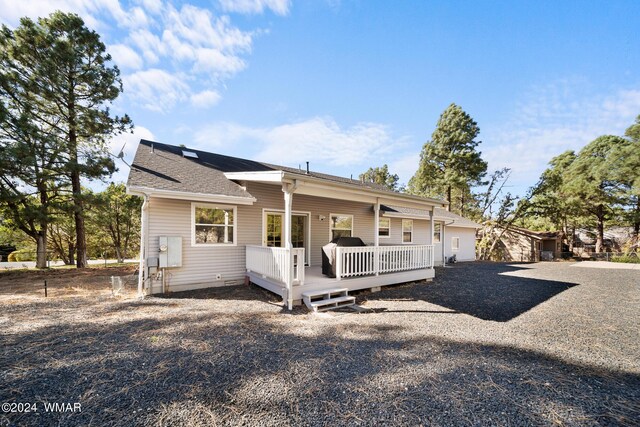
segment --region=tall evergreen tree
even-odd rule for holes
[[[614,206],[622,203],[621,194],[621,187],[624,183],[619,180],[619,169],[626,163],[616,155],[630,143],[622,137],[608,135],[597,138],[582,149],[566,171],[565,178],[565,186],[567,193],[571,195],[571,202],[580,206],[584,213],[591,216],[596,222],[597,233],[595,251],[602,252],[604,242],[604,225],[614,214]]]
[[[571,194],[566,185],[569,179],[567,173],[577,156],[574,151],[569,150],[551,159],[549,166],[542,174],[538,183],[534,189],[529,208],[526,214],[528,217],[547,218],[556,229],[561,229],[567,238],[571,250],[573,250],[573,238],[576,228],[584,224],[584,219],[581,215],[581,208],[580,201]]]
[[[636,143],[640,143],[640,116],[639,114],[636,118],[635,123],[630,126],[630,127],[626,129],[625,134],[626,137],[630,140]]]
[[[86,241],[81,178],[99,179],[112,174],[116,167],[108,154],[108,141],[111,137],[132,127],[129,117],[112,116],[108,107],[123,90],[118,68],[110,64],[111,58],[97,33],[88,29],[80,17],[74,14],[55,12],[47,18],[39,18],[37,23],[27,18],[21,19],[20,26],[13,31],[3,26],[3,35],[19,54],[10,58],[11,65],[17,72],[7,78],[28,78],[32,83],[34,96],[25,97],[24,102],[33,113],[26,119],[30,129],[47,128],[48,136],[61,150],[64,161],[64,172],[70,185],[76,234],[77,268],[86,267]],[[10,97],[23,95],[20,93],[8,93]]]
[[[385,163],[382,167],[369,168],[367,171],[359,175],[359,179],[363,181],[375,183],[384,186],[390,190],[395,191],[399,190],[398,186],[399,176],[396,174],[391,174],[388,169],[388,167]]]
[[[126,189],[124,184],[117,184],[111,183],[104,191],[95,195],[93,203],[94,207],[91,219],[95,226],[108,235],[108,240],[118,262],[123,262],[131,253],[131,248],[136,246],[139,240],[140,222],[140,218],[139,214],[142,202],[140,198],[126,194]]]
[[[41,82],[34,78],[34,68],[41,52],[34,52],[30,45],[24,41],[20,32],[13,32],[4,25],[0,32],[0,206],[1,214],[13,228],[21,230],[36,243],[36,267],[45,269],[47,258],[47,233],[48,225],[55,212],[65,174],[64,147],[56,136],[56,117],[43,117],[36,106],[49,102],[42,97]]]
[[[614,154],[621,164],[616,168],[618,175],[618,179],[623,182],[624,188],[624,192],[623,196],[626,200],[627,209],[625,211],[625,217],[633,226],[635,240],[638,242],[640,237],[640,114],[636,119],[634,124],[626,130],[625,135],[629,143],[621,148],[618,152]]]
[[[445,197],[450,204],[450,208],[464,215],[465,206],[469,201],[471,187],[482,184],[482,180],[487,171],[487,164],[476,149],[480,142],[476,139],[480,131],[476,122],[460,107],[452,103],[442,114],[439,119],[430,141],[424,144],[418,170],[409,182],[408,191],[414,194]],[[454,203],[453,196],[456,192],[460,198],[459,203]]]

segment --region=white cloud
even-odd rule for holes
[[[311,159],[318,160],[340,166],[369,163],[370,161],[390,152],[393,141],[385,125],[373,123],[360,123],[348,129],[342,129],[333,119],[317,117],[303,122],[279,126],[268,131],[265,135],[266,145],[257,157],[269,162],[277,162],[283,159],[291,159],[295,164]]]
[[[205,90],[198,93],[192,94],[190,98],[191,102],[194,106],[204,108],[209,107],[215,105],[219,102],[221,98],[220,94],[215,91],[211,90]]]
[[[228,76],[233,75],[245,68],[245,62],[237,56],[225,54],[215,49],[207,49],[203,48],[196,51],[196,60],[192,69],[196,72],[209,72],[215,75],[222,76]]]
[[[180,77],[177,76],[160,69],[151,69],[149,70],[139,71],[124,77],[123,85],[135,94],[137,102],[144,107],[150,110],[160,112],[166,112],[172,108],[175,104],[188,98],[189,88]]]
[[[114,61],[116,65],[122,69],[128,69],[137,70],[143,67],[143,60],[140,55],[128,46],[121,44],[116,44],[108,47],[107,52],[111,54]]]
[[[290,7],[290,0],[218,0],[223,10],[230,12],[234,12],[246,14],[262,14],[267,8],[279,15],[287,15]]]
[[[150,21],[144,9],[136,6],[125,10],[119,0],[33,0],[16,2],[11,0],[0,0],[0,20],[11,25],[18,25],[20,17],[27,16],[33,19],[46,16],[57,10],[76,13],[80,16],[90,28],[101,30],[109,28],[104,19],[113,19],[121,27],[135,28],[148,25]]]
[[[177,103],[192,98],[203,100],[198,95],[206,87],[222,86],[225,81],[246,68],[247,63],[244,57],[250,53],[254,36],[265,33],[259,29],[252,31],[243,31],[233,24],[229,16],[216,16],[212,10],[186,3],[160,0],[134,0],[127,2],[116,0],[33,0],[22,2],[0,0],[0,21],[16,26],[21,16],[40,17],[57,10],[78,13],[90,27],[99,31],[103,39],[109,42],[114,62],[125,71],[132,70],[134,74],[122,76],[125,83],[125,96],[134,101],[148,98],[154,87],[165,87],[168,80],[179,80],[180,84],[169,91],[166,100],[145,102],[141,105],[156,111],[166,111]],[[288,10],[289,2],[280,0],[266,0],[254,2],[241,2],[236,5],[242,9],[252,9],[256,14],[268,8],[284,16]],[[210,93],[207,102],[192,102],[194,106],[211,106],[214,100]],[[140,76],[161,78],[158,82],[140,80]],[[113,31],[116,26],[120,31]]]
[[[394,159],[388,164],[390,173],[394,174],[398,174],[400,183],[407,184],[416,172],[418,168],[420,159],[420,152],[414,152],[398,158]]]
[[[156,15],[161,13],[159,12],[161,12],[163,8],[163,4],[162,0],[139,0],[139,4],[141,4],[148,13]]]
[[[404,138],[394,138],[386,125],[375,123],[359,123],[349,128],[341,127],[330,117],[316,117],[290,124],[264,128],[251,128],[232,123],[218,123],[204,128],[194,134],[194,140],[198,147],[207,150],[223,147],[228,155],[230,150],[254,151],[253,159],[262,161],[293,166],[309,161],[315,164],[315,170],[329,170],[335,168],[370,166],[385,163],[380,161],[404,148],[406,142]]]
[[[482,137],[485,142],[481,148],[484,157],[489,163],[490,170],[505,167],[512,168],[511,182],[516,186],[524,187],[534,185],[551,158],[567,150],[577,151],[600,135],[610,134],[623,135],[625,130],[640,112],[640,90],[633,88],[619,90],[606,96],[599,95],[590,90],[588,82],[576,79],[555,82],[542,87],[534,88],[517,106],[510,119],[500,126],[485,128]]]
[[[170,29],[176,36],[193,45],[199,47],[208,47],[224,51],[242,51],[249,50],[251,46],[251,35],[240,30],[232,25],[229,16],[216,17],[208,10],[189,5],[184,5],[179,11],[172,7],[169,7],[165,19],[166,28]]]
[[[132,47],[135,47],[142,52],[146,61],[151,64],[155,64],[159,62],[159,57],[166,53],[165,45],[159,37],[148,30],[145,29],[134,31],[129,35],[129,41]]]
[[[221,147],[225,147],[225,154],[232,154],[226,152],[227,148],[231,146],[238,148],[241,143],[262,143],[262,135],[268,130],[257,128],[252,128],[233,123],[225,122],[220,122],[205,126],[195,131],[193,139],[195,144],[195,148],[200,148],[204,150],[216,149]]]
[[[220,84],[223,79],[231,78],[247,66],[241,55],[251,51],[252,39],[251,33],[242,31],[231,24],[229,17],[216,17],[208,10],[187,4],[178,9],[167,3],[156,21],[159,31],[154,31],[151,27],[133,31],[128,38],[132,45],[142,52],[146,61],[158,68],[165,65],[165,72],[180,77],[181,85],[170,92],[168,99],[161,108],[164,112],[183,99],[192,98],[192,106],[205,107],[213,105],[219,100],[220,94],[216,91],[217,99],[210,93],[204,98],[197,86],[204,85],[210,86]],[[149,87],[131,77],[129,81],[138,82],[133,88],[133,95],[137,97],[146,94],[137,90]],[[146,107],[158,111],[156,103],[150,104],[146,103]],[[166,82],[167,76],[163,74],[162,78]],[[162,81],[158,86],[165,86]],[[187,96],[176,96],[182,94]]]
[[[76,13],[82,17],[87,25],[92,28],[100,28],[100,21],[93,16],[99,9],[98,2],[91,0],[32,0],[26,1],[4,0],[0,0],[0,21],[13,26],[18,25],[19,19],[25,16],[29,17],[35,20],[39,17],[47,16],[57,10]]]

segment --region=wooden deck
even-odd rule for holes
[[[340,280],[323,276],[320,266],[313,266],[311,267],[305,267],[305,277],[303,285],[293,285],[293,298],[296,304],[299,304],[302,298],[302,293],[308,291],[319,291],[338,287],[350,289],[350,291],[374,288],[384,286],[403,283],[407,282],[431,279],[436,275],[432,268],[381,274],[377,276],[373,275],[358,277],[344,278]],[[248,275],[251,282],[279,295],[284,298],[286,297],[286,289],[283,283],[262,276],[253,272],[249,272]]]

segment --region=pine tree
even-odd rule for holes
[[[424,144],[418,170],[409,182],[408,191],[414,194],[436,197],[446,197],[451,209],[463,215],[471,193],[470,190],[473,186],[482,185],[482,180],[487,171],[487,164],[476,149],[480,142],[476,139],[480,131],[476,122],[456,104],[451,104],[442,114],[439,119],[430,141]],[[459,203],[454,203],[453,196],[456,192],[460,198]]]
[[[619,169],[626,163],[616,155],[630,143],[622,137],[609,135],[598,137],[582,149],[566,171],[564,188],[567,193],[571,195],[570,202],[580,206],[585,215],[591,216],[596,222],[597,233],[595,249],[597,253],[602,252],[604,241],[604,224],[614,215],[614,206],[623,203],[620,190],[623,183],[619,178]]]
[[[385,163],[382,167],[369,168],[367,171],[359,175],[359,179],[362,181],[374,183],[381,185],[393,191],[397,191],[399,189],[398,186],[399,176],[396,174],[391,174],[388,169],[388,167]]]
[[[20,26],[13,31],[3,26],[3,48],[11,51],[12,55],[4,55],[6,68],[13,71],[5,73],[2,69],[6,92],[2,94],[10,99],[19,98],[19,102],[31,112],[17,126],[30,134],[45,128],[48,144],[59,149],[57,155],[62,158],[61,168],[70,186],[76,234],[77,268],[86,267],[86,242],[81,178],[98,179],[108,176],[115,171],[115,166],[108,153],[108,140],[114,135],[132,128],[129,116],[113,117],[108,107],[123,90],[117,67],[110,64],[111,58],[97,33],[88,29],[80,17],[74,14],[55,12],[47,18],[40,18],[36,23],[28,18],[21,19]],[[14,91],[15,81],[30,80],[31,91]]]

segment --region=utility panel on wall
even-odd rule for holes
[[[182,267],[182,237],[178,236],[159,236],[159,267],[163,268]]]

